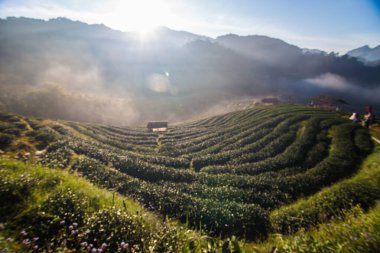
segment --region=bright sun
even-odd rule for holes
[[[140,34],[144,36],[148,34],[156,27],[162,25],[168,25],[169,18],[171,14],[169,8],[168,3],[160,0],[126,0],[122,1],[119,1],[114,10],[114,22],[117,23],[119,27],[124,27],[128,30],[139,32]]]

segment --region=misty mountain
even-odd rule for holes
[[[246,36],[240,36],[232,34],[221,36],[216,39],[219,44],[227,48],[229,48],[237,52],[243,56],[250,58],[253,60],[261,62],[268,65],[280,65],[284,63],[284,59],[287,59],[287,61],[297,61],[302,54],[302,50],[294,45],[291,45],[281,40],[272,38],[265,36],[256,35]]]
[[[378,47],[371,48],[367,45],[365,45],[365,46],[354,49],[347,52],[347,56],[348,55],[352,57],[355,57],[366,63],[372,64],[380,61],[380,45],[376,46]]]
[[[153,32],[154,36],[153,37],[149,39],[149,44],[151,44],[155,42],[166,43],[167,46],[174,46],[178,47],[186,45],[188,43],[192,42],[196,40],[212,40],[212,38],[205,36],[199,35],[184,31],[176,31],[172,30],[167,27],[163,26],[162,26],[155,28]],[[135,33],[136,38],[137,37],[142,36],[137,33]],[[144,35],[148,37],[149,37],[149,33],[148,35]],[[143,38],[139,40],[143,40],[145,38]]]
[[[308,54],[326,54],[324,55],[328,54],[326,52],[322,50],[316,49],[302,48],[302,53],[307,55]]]
[[[48,21],[25,18],[0,19],[0,107],[25,115],[125,125],[140,124],[153,120],[183,121],[230,101],[235,101],[240,98],[285,95],[293,97],[297,100],[305,101],[316,94],[327,93],[340,96],[352,104],[378,103],[380,78],[380,67],[366,65],[354,58],[347,56],[340,57],[334,54],[306,54],[298,47],[277,39],[256,35],[249,36],[227,35],[214,39],[184,31],[175,31],[165,27],[159,27],[150,34],[127,33],[113,30],[103,25],[92,25],[63,18],[52,19]]]
[[[379,68],[368,68],[355,59],[351,59],[347,56],[339,57],[333,53],[328,54],[324,53],[317,54],[315,53],[307,53],[302,49],[296,46],[287,43],[281,40],[259,35],[247,36],[240,36],[232,34],[218,37],[216,41],[225,47],[233,50],[238,53],[243,57],[250,59],[261,66],[266,66],[260,71],[269,71],[272,76],[276,74],[278,78],[301,79],[321,75],[327,73],[333,73],[353,82],[361,85],[380,84],[380,76],[376,72]]]

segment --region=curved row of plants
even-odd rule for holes
[[[141,208],[138,203],[109,191],[97,188],[86,181],[66,172],[31,165],[8,159],[0,158],[0,216],[0,249],[4,252],[174,252],[202,252],[206,251],[219,252],[223,250],[243,250],[245,246],[234,239],[223,240],[211,238],[187,229],[167,219],[162,220]]]
[[[97,184],[130,196],[141,201],[145,206],[163,214],[175,217],[195,228],[202,228],[215,235],[238,235],[252,239],[263,238],[278,225],[270,219],[269,214],[282,206],[291,204],[301,197],[309,196],[343,178],[351,176],[356,170],[361,161],[371,150],[370,139],[366,130],[341,118],[339,114],[298,106],[282,106],[253,109],[232,113],[170,128],[168,132],[162,136],[142,129],[133,129],[103,126],[94,126],[72,122],[42,123],[37,120],[28,120],[33,130],[28,135],[38,144],[43,142],[42,148],[48,144],[47,154],[41,162],[51,167],[71,168]],[[166,141],[161,147],[148,144],[155,138]],[[190,136],[196,137],[192,144]]]

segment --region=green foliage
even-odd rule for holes
[[[1,159],[0,164],[1,181],[0,196],[2,203],[7,203],[7,206],[1,206],[0,245],[21,252],[116,252],[205,252],[218,252],[229,249],[240,250],[243,245],[235,240],[224,242],[217,239],[212,239],[182,228],[169,220],[163,221],[154,216],[147,214],[142,208],[137,214],[131,210],[136,209],[136,203],[104,190],[100,190],[86,182],[64,172],[27,165],[19,162]],[[3,238],[5,234],[9,235],[7,239]]]
[[[21,121],[19,117],[13,115],[0,112],[0,149],[4,148],[8,148],[13,141],[19,137],[26,127],[25,123]]]
[[[51,143],[57,140],[59,136],[58,135],[57,133],[48,127],[45,126],[43,127],[38,128],[38,130],[31,132],[30,136],[37,142],[37,147],[40,149],[42,149],[49,145]]]
[[[355,144],[361,153],[362,152],[368,154],[372,151],[373,147],[373,143],[370,138],[369,133],[369,132],[362,128],[360,128],[356,130],[355,135]]]
[[[25,206],[27,201],[31,194],[31,189],[35,182],[34,178],[33,178],[28,175],[24,175],[22,174],[14,180],[10,180],[9,176],[1,168],[0,175],[0,204],[1,202],[0,209],[0,222],[5,222],[10,217],[14,215],[24,206]]]
[[[144,240],[150,236],[143,223],[139,221],[138,217],[134,217],[121,209],[110,208],[97,211],[87,220],[86,225],[89,231],[87,237],[87,241],[92,244],[97,248],[101,248],[103,243],[107,243],[107,249],[111,252],[117,251],[121,242],[127,243],[132,247],[144,248]]]
[[[54,168],[64,168],[68,166],[71,160],[71,156],[75,153],[72,150],[64,146],[61,147],[56,145],[51,145],[47,147],[48,153],[42,160],[41,163],[46,166],[48,166]]]
[[[48,153],[41,163],[55,167],[65,167],[72,164],[72,169],[79,172],[94,183],[140,200],[147,208],[188,222],[191,227],[205,230],[214,235],[230,236],[234,234],[252,239],[264,238],[271,229],[268,220],[268,213],[301,197],[312,195],[320,189],[354,173],[362,157],[367,154],[366,145],[371,143],[367,133],[334,113],[297,106],[280,106],[267,109],[261,108],[232,113],[172,128],[165,134],[159,137],[160,146],[156,150],[157,134],[148,132],[144,129],[139,129],[96,126],[71,122],[51,126],[56,130],[65,129],[64,137],[48,146]],[[71,158],[74,153],[83,157],[75,161]],[[342,201],[348,205],[349,197]]]
[[[31,223],[30,227],[43,227],[42,232],[29,228],[28,233],[38,234],[42,238],[50,238],[53,234],[55,245],[88,251],[92,247],[101,248],[104,242],[111,251],[121,251],[121,241],[128,245],[128,251],[150,251],[154,249],[165,252],[196,251],[200,248],[221,249],[225,252],[238,251],[239,242],[229,239],[233,235],[251,240],[264,240],[272,231],[288,233],[323,223],[342,213],[341,209],[348,209],[357,204],[366,209],[372,206],[379,193],[375,175],[345,180],[356,172],[362,160],[371,152],[373,147],[367,130],[349,122],[336,113],[299,106],[277,106],[256,108],[227,114],[169,128],[167,133],[158,135],[141,128],[125,128],[74,123],[28,120],[33,130],[28,134],[37,144],[39,148],[46,148],[47,153],[39,162],[50,167],[64,168],[81,175],[97,185],[140,201],[145,208],[163,215],[177,219],[192,228],[206,232],[211,236],[220,236],[227,239],[223,242],[209,238],[198,243],[191,241],[174,227],[166,224],[162,233],[143,222],[141,213],[131,212],[124,205],[104,204],[101,199],[74,189],[55,189],[49,194],[38,198],[39,203],[17,216],[21,223]],[[323,187],[333,185],[330,190],[319,192]],[[112,235],[107,232],[112,227],[116,228]],[[85,240],[87,244],[85,248],[78,246]],[[77,227],[70,230],[69,226],[75,223]],[[132,229],[125,232],[124,226]]]
[[[344,210],[348,210],[354,205],[360,205],[362,208],[367,209],[374,205],[380,195],[380,166],[377,160],[380,153],[380,149],[378,147],[373,155],[369,157],[363,169],[355,177],[343,181],[330,187],[307,199],[301,200],[292,205],[283,207],[273,212],[270,217],[271,222],[276,232],[285,234],[289,233],[293,233],[301,228],[307,228],[325,222],[333,217],[340,216]]]
[[[55,124],[56,125],[52,125],[51,128],[56,131],[60,134],[63,135],[67,135],[69,133],[67,129],[61,125]]]
[[[329,252],[333,253],[337,252],[358,253],[377,252],[380,247],[380,205],[377,205],[376,208],[366,215],[361,208],[357,207],[349,211],[345,211],[342,218],[335,220],[331,223],[321,225],[313,231],[309,232],[301,231],[295,235],[288,238],[278,235],[274,242],[277,246],[279,252]]]
[[[0,133],[0,148],[5,148],[9,146],[16,137],[13,135],[4,133]]]

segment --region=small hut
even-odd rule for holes
[[[280,103],[279,99],[274,97],[270,97],[268,98],[264,98],[260,101],[264,104],[271,105],[276,105]]]
[[[348,104],[347,102],[340,98],[328,95],[320,95],[315,97],[314,97],[310,104],[311,106],[324,109],[331,110],[340,110],[340,106],[341,107]]]
[[[154,132],[163,132],[167,131],[168,126],[168,122],[148,122],[147,127],[149,131]]]

